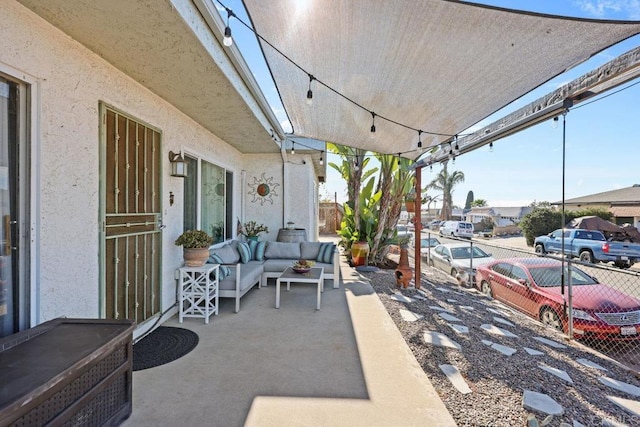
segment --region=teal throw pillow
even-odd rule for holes
[[[241,242],[237,244],[237,249],[240,255],[240,261],[244,264],[248,262],[252,259],[251,254],[251,249],[248,243],[246,242]]]
[[[231,274],[229,267],[222,265],[223,262],[221,257],[217,254],[213,253],[215,254],[211,254],[207,262],[211,264],[220,264],[219,269],[219,279],[220,281]]]
[[[333,256],[335,249],[335,244],[331,243],[325,243],[321,244],[318,256],[316,260],[318,262],[329,264],[333,264]]]
[[[265,252],[266,245],[266,241],[259,241],[252,240],[248,241],[251,253],[251,260],[263,261]]]

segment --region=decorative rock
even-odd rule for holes
[[[440,317],[447,321],[454,322],[462,322],[460,319],[445,312],[439,312],[438,315]]]
[[[608,371],[609,370],[605,368],[596,363],[589,360],[582,358],[580,358],[575,361],[585,366],[593,368],[604,371]]]
[[[438,346],[445,347],[454,348],[460,350],[461,346],[457,343],[445,335],[434,331],[428,331],[424,333],[423,337],[426,343]]]
[[[607,399],[637,417],[640,417],[640,402],[636,401],[613,396],[607,396]]]
[[[488,340],[481,340],[482,343],[488,346],[492,346],[494,343],[492,341]]]
[[[529,410],[541,412],[550,415],[561,415],[564,413],[564,409],[553,399],[548,395],[528,390],[524,390],[523,397],[523,407]]]
[[[501,310],[497,310],[492,308],[487,308],[487,310],[495,314],[501,315],[506,317],[510,317],[510,314],[506,312]]]
[[[540,351],[526,347],[524,347],[525,351],[530,355],[535,356],[539,355],[543,355],[544,353]]]
[[[475,310],[474,307],[470,306],[461,306],[458,308],[462,308],[463,309],[472,311]]]
[[[452,328],[455,332],[459,333],[464,334],[468,333],[469,331],[468,327],[461,325],[454,324],[448,323],[447,325]]]
[[[419,294],[415,294],[414,293],[413,298],[420,300],[424,300],[422,301],[426,300],[426,298]]]
[[[483,329],[487,332],[496,335],[509,337],[513,337],[517,338],[518,336],[514,334],[509,331],[503,329],[490,324],[485,324],[481,325],[482,330]]]
[[[534,339],[545,344],[558,349],[562,349],[566,348],[566,346],[562,344],[556,342],[542,337],[536,337],[532,338]]]
[[[510,356],[516,353],[518,351],[514,348],[495,343],[494,342],[491,346],[491,348],[492,348],[507,356]]]
[[[397,301],[405,303],[409,303],[413,302],[413,300],[401,294],[397,293],[393,295],[390,298]]]
[[[502,324],[510,326],[515,327],[515,324],[505,319],[498,317],[495,316],[493,317],[494,321],[495,321]]]
[[[639,397],[640,395],[640,388],[630,384],[626,383],[607,377],[598,377],[599,381],[603,384],[607,386],[634,396]]]
[[[427,306],[433,310],[450,313],[453,314],[453,311],[443,308],[439,306],[433,306],[429,305],[431,306]]]
[[[435,289],[440,291],[444,293],[448,293],[451,291],[445,288],[440,287],[436,287]]]
[[[400,314],[403,319],[404,320],[408,322],[414,322],[423,318],[425,316],[418,314],[417,314],[408,310],[400,309]]]
[[[538,367],[546,371],[571,384],[573,384],[573,381],[566,371],[555,368],[545,364],[540,363]]]
[[[446,364],[440,364],[439,367],[451,382],[454,387],[463,394],[467,394],[472,392],[471,390],[457,368],[455,366]]]
[[[456,299],[447,299],[446,301],[450,303],[455,304],[458,302]]]
[[[575,420],[573,420],[572,425],[574,427],[588,427],[583,424]]]

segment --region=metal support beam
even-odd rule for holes
[[[421,201],[422,197],[421,184],[421,180],[422,168],[420,167],[415,170],[415,190],[417,195],[415,204],[414,225],[414,236],[415,249],[414,258],[415,262],[414,281],[416,289],[420,289],[421,285],[421,231],[422,227],[421,214]]]

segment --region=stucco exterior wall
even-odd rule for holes
[[[37,323],[61,316],[99,318],[99,223],[99,121],[98,108],[100,100],[162,131],[163,186],[162,195],[164,232],[162,255],[163,261],[162,310],[175,303],[176,284],[173,271],[182,263],[181,249],[173,244],[182,227],[182,203],[183,180],[169,176],[168,151],[185,150],[234,172],[235,188],[240,188],[242,170],[246,168],[242,154],[204,129],[171,105],[116,69],[96,55],[17,3],[3,2],[0,24],[3,40],[0,44],[0,71],[15,70],[11,76],[20,80],[22,71],[38,82],[31,88],[37,92],[38,105],[32,105],[37,131],[30,138],[35,157],[40,159],[32,174],[40,179],[33,183],[35,205],[33,215],[41,240],[32,242],[34,250],[32,264],[38,265],[31,283],[40,307],[35,317]],[[170,192],[174,192],[176,203],[171,207],[168,201]],[[238,197],[234,211],[240,210]]]
[[[281,154],[262,154],[260,155],[246,155],[246,182],[242,189],[242,195],[244,202],[244,218],[240,218],[242,222],[254,221],[266,225],[270,232],[260,235],[260,240],[276,240],[278,231],[282,226],[285,187],[283,179],[283,170]]]

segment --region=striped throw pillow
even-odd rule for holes
[[[251,259],[258,261],[263,261],[265,252],[266,245],[266,241],[259,241],[251,240],[248,242],[251,252]]]
[[[237,244],[237,249],[240,255],[240,261],[244,264],[248,262],[252,259],[251,254],[251,250],[249,244],[246,242],[241,242]]]
[[[316,260],[318,262],[329,264],[333,264],[333,256],[335,249],[335,244],[331,243],[325,243],[321,244],[318,256]]]
[[[219,269],[219,279],[220,281],[231,274],[229,267],[222,265],[223,262],[221,257],[217,254],[213,253],[215,254],[211,254],[207,262],[213,264],[220,264]]]

